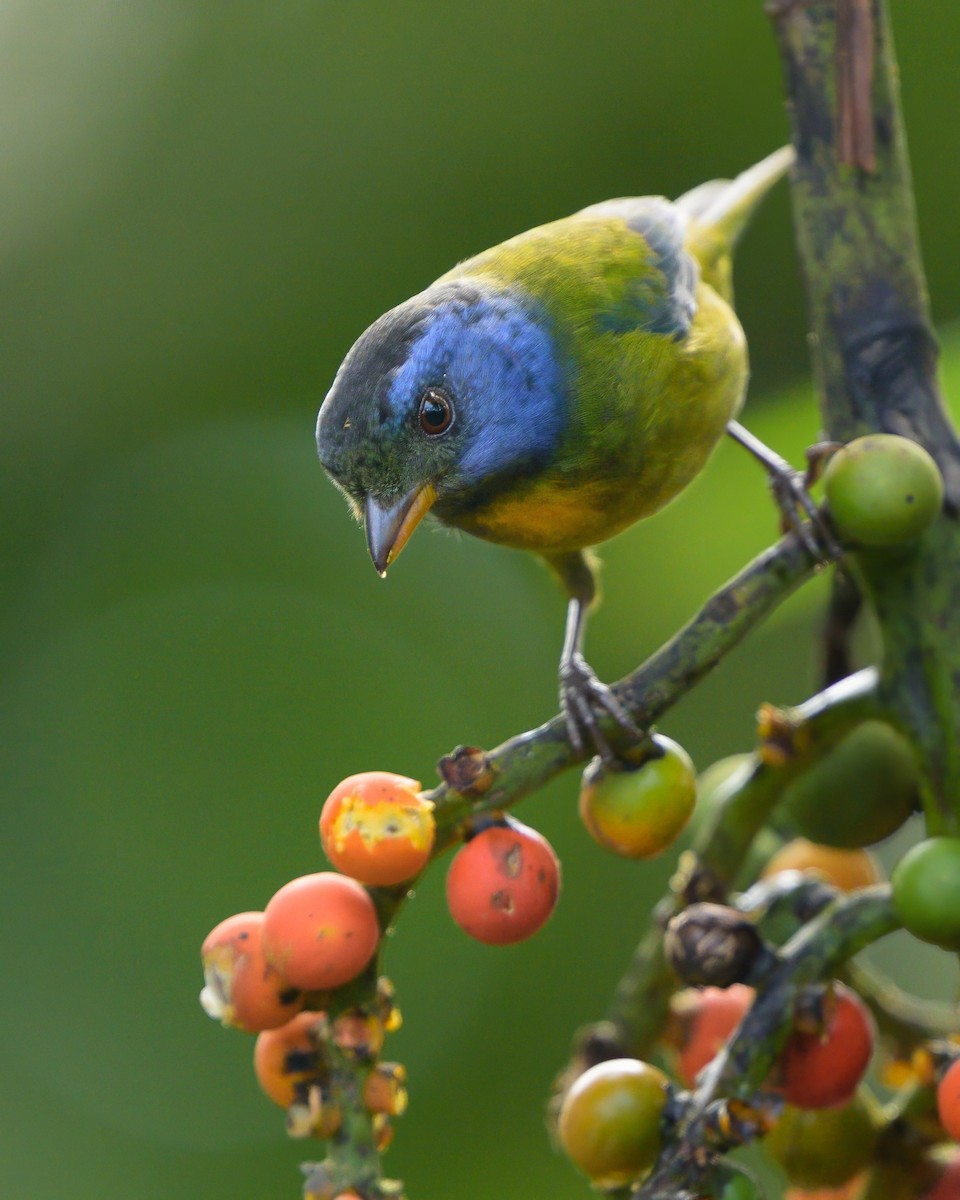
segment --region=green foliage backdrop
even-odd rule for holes
[[[0,9],[0,405],[0,852],[0,1097],[2,1196],[249,1198],[298,1194],[295,1165],[311,1148],[287,1142],[280,1115],[255,1090],[245,1037],[218,1031],[197,1007],[199,940],[221,916],[263,903],[281,882],[321,864],[315,824],[325,791],[349,771],[381,767],[431,778],[434,758],[461,740],[488,746],[553,714],[564,603],[544,571],[520,555],[441,535],[417,537],[386,585],[375,579],[358,532],[314,460],[312,419],[342,354],[364,325],[461,257],[523,228],[611,195],[682,189],[743,167],[785,139],[777,60],[759,3],[427,2],[12,0]],[[501,952],[467,943],[443,911],[441,871],[425,881],[388,959],[408,1022],[390,1050],[411,1068],[412,1104],[387,1163],[421,1197],[583,1195],[582,1186],[546,1146],[540,1106],[577,1023],[598,1015],[669,865],[612,864],[579,829],[570,777],[520,810],[552,840],[564,862],[566,892],[555,920],[530,944]],[[623,536],[605,552],[606,604],[591,630],[590,659],[607,679],[631,668],[774,532],[761,474],[735,448],[723,446],[706,476],[661,517]],[[960,79],[945,48],[960,39],[960,9],[948,0],[912,5],[894,4],[921,223],[937,320],[960,315],[955,212],[960,162],[944,141],[960,102]],[[755,366],[749,424],[794,458],[817,433],[805,372],[804,319],[784,192],[765,209],[741,252],[737,291]],[[678,710],[666,727],[701,764],[748,743],[757,700],[797,701],[810,689],[816,586],[792,603]]]

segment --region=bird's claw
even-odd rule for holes
[[[769,478],[771,489],[781,515],[781,531],[794,533],[816,564],[820,564],[841,559],[842,551],[836,542],[822,513],[810,495],[809,489],[817,479],[826,461],[837,447],[835,443],[824,442],[811,447],[807,453],[807,469],[805,473],[796,470],[784,459],[737,422],[731,421],[727,425],[728,433],[752,455],[764,468]]]
[[[842,550],[836,542],[821,511],[807,490],[819,472],[820,460],[811,456],[806,474],[794,469],[785,462],[775,469],[770,468],[770,486],[781,515],[781,529],[782,533],[793,532],[813,559],[819,563],[834,561],[842,557]]]
[[[647,735],[635,723],[609,686],[601,682],[582,656],[576,653],[560,665],[560,702],[571,746],[578,755],[584,755],[588,741],[606,763],[618,762],[619,758],[600,728],[599,717],[609,715],[632,740],[641,740]]]

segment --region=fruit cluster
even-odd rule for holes
[[[201,949],[205,980],[200,999],[206,1013],[223,1024],[257,1035],[253,1068],[264,1093],[287,1112],[288,1131],[295,1136],[334,1137],[345,1119],[344,1104],[358,1094],[371,1123],[376,1149],[384,1149],[391,1135],[390,1119],[402,1113],[406,1103],[403,1067],[379,1060],[385,1036],[400,1023],[388,982],[374,973],[382,939],[380,898],[396,887],[403,893],[433,855],[436,837],[434,807],[416,780],[384,772],[368,772],[347,778],[326,798],[319,821],[320,843],[335,871],[321,871],[295,878],[280,888],[261,911],[241,912],[221,922],[206,936]],[[454,857],[446,883],[450,911],[458,925],[481,942],[500,945],[520,941],[538,930],[553,912],[559,894],[560,874],[556,855],[542,836],[512,818],[496,815],[470,820],[461,832],[465,843]],[[324,1185],[316,1194],[347,1197],[351,1194]]]
[[[838,982],[821,995],[817,1017],[798,1013],[794,1027],[766,1086],[784,1100],[786,1109],[765,1140],[768,1151],[794,1181],[808,1187],[844,1183],[869,1163],[876,1141],[875,1127],[857,1091],[872,1057],[875,1032],[872,1016],[855,993]],[[654,1066],[629,1057],[599,1062],[579,1076],[565,1095],[557,1123],[560,1142],[571,1159],[598,1186],[621,1186],[649,1171],[659,1154],[668,1102],[675,1087],[666,1073]],[[693,1087],[701,1071],[716,1057],[745,1016],[753,1001],[753,989],[736,983],[725,989],[711,987],[677,993],[673,1006],[673,1068],[681,1086]],[[836,1145],[829,1155],[820,1152],[835,1141]]]
[[[436,831],[432,803],[421,793],[418,781],[382,772],[368,772],[345,779],[327,798],[319,820],[321,843],[336,872],[322,871],[296,878],[279,889],[261,912],[245,912],[228,918],[213,929],[201,947],[206,982],[200,1000],[208,1014],[224,1023],[252,1033],[275,1029],[294,1019],[312,993],[328,993],[352,982],[372,964],[382,937],[376,904],[370,889],[409,885],[431,857]],[[544,837],[510,817],[496,816],[472,820],[463,832],[465,844],[455,856],[448,875],[447,896],[452,917],[468,934],[487,944],[507,944],[527,938],[545,923],[557,903],[560,884],[559,862]]]

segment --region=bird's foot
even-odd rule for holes
[[[816,446],[807,451],[808,465],[806,472],[795,470],[784,459],[775,465],[768,465],[771,490],[781,515],[780,528],[783,533],[793,532],[814,560],[821,563],[835,561],[842,557],[842,550],[836,542],[823,514],[810,494],[809,489],[816,480],[829,453],[824,447]]]
[[[781,515],[781,531],[794,533],[814,560],[820,564],[842,558],[842,551],[836,542],[822,513],[810,494],[809,489],[818,478],[826,462],[837,447],[835,443],[820,443],[807,450],[807,470],[801,473],[737,422],[728,422],[728,433],[762,464],[768,475],[773,495]]]
[[[607,764],[621,761],[601,730],[598,718],[608,714],[633,741],[642,741],[647,735],[635,723],[609,686],[600,681],[583,657],[576,652],[560,664],[560,704],[566,723],[569,742],[577,754],[584,754],[590,744]]]

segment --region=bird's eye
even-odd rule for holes
[[[419,424],[422,431],[429,435],[436,435],[444,433],[451,425],[454,415],[452,403],[446,393],[438,388],[428,388],[420,399],[419,414]]]

